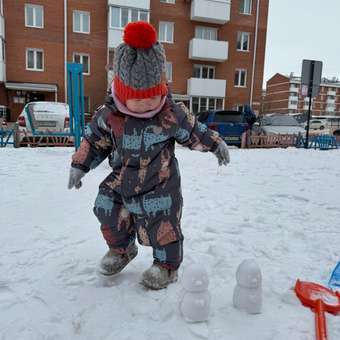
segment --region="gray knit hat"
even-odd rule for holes
[[[164,49],[157,39],[156,31],[152,25],[146,22],[135,22],[127,25],[124,30],[124,42],[115,49],[114,62],[114,77],[113,84],[115,95],[124,103],[129,99],[141,99],[159,95],[163,96],[167,94],[167,90],[165,70],[166,59]]]

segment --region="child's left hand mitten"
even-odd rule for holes
[[[214,152],[214,153],[218,160],[218,164],[221,166],[222,165],[227,165],[230,161],[230,157],[227,144],[223,141],[218,145],[218,146]]]
[[[85,176],[86,173],[80,169],[72,167],[71,167],[69,176],[68,189],[72,189],[74,186],[77,190],[78,189],[82,186],[81,178]]]

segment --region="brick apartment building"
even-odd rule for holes
[[[1,0],[0,33],[3,48],[0,55],[0,110],[10,111],[10,120],[15,120],[26,103],[33,100],[64,101],[67,88],[65,81],[65,66],[67,62],[79,62],[84,64],[85,109],[90,112],[103,101],[108,84],[112,78],[112,60],[115,47],[122,42],[123,27],[129,22],[140,20],[151,22],[158,31],[158,38],[165,46],[167,57],[167,74],[174,98],[185,102],[192,112],[215,108],[242,109],[243,105],[250,103],[256,112],[260,109],[269,0],[83,0]]]
[[[293,75],[287,76],[277,73],[272,78],[267,81],[266,92],[263,101],[263,109],[262,113],[266,114],[275,112],[280,113],[302,113],[308,111],[309,98],[302,93],[301,78]],[[320,87],[320,91],[318,96],[312,99],[312,114],[317,115],[329,115],[340,116],[340,82],[336,79],[330,80],[323,77]]]

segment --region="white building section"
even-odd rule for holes
[[[112,49],[117,47],[119,44],[123,42],[123,29],[114,29],[110,28],[108,31],[108,47]]]
[[[191,20],[219,24],[224,24],[230,21],[230,11],[231,5],[230,0],[193,0],[191,6]]]
[[[226,41],[209,40],[203,39],[194,38],[190,41],[189,48],[189,58],[195,60],[199,60],[217,62],[222,62],[228,60],[228,42]]]
[[[108,0],[108,5],[118,6],[125,7],[130,7],[148,10],[150,10],[150,0]]]
[[[189,96],[193,96],[216,97],[225,97],[226,87],[226,80],[218,79],[209,79],[193,78],[189,78],[188,81],[187,92]]]
[[[329,89],[327,93],[327,95],[331,96],[335,96],[336,94],[336,89],[335,88],[333,89]]]
[[[108,3],[109,7],[108,16],[108,45],[109,49],[113,49],[123,42],[123,32],[124,28],[128,23],[138,21],[149,21],[150,1],[140,0],[109,0]]]

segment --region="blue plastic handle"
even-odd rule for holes
[[[328,287],[334,290],[340,289],[340,263],[339,261],[332,273],[330,279],[328,283]]]

